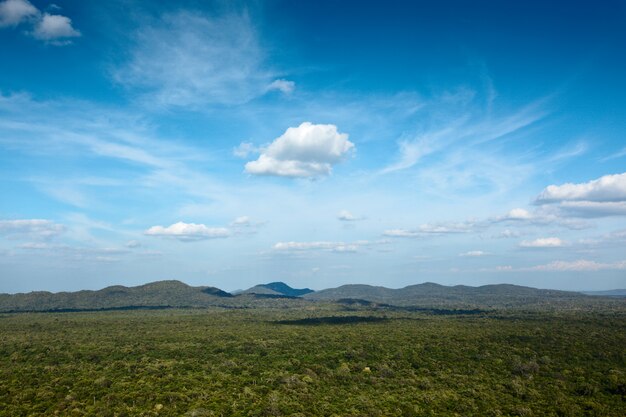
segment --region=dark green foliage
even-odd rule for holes
[[[623,309],[589,312],[531,312],[499,311],[481,315],[434,315],[423,312],[379,310],[366,307],[346,313],[341,305],[305,304],[303,309],[283,308],[279,309],[145,310],[86,313],[0,315],[0,416],[16,416],[350,416],[626,416],[626,314]],[[324,325],[315,326],[294,324],[303,319],[322,321]],[[290,321],[292,325],[279,325],[276,321]]]
[[[275,322],[279,324],[294,325],[310,325],[335,324],[369,323],[387,321],[387,317],[363,316],[331,316],[329,317],[317,317],[289,320],[280,320]]]

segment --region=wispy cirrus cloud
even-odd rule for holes
[[[64,225],[45,219],[20,219],[16,220],[0,220],[0,235],[13,239],[49,239],[60,235],[66,231],[66,227]]]
[[[50,170],[40,174],[31,170],[29,177],[21,179],[30,182],[49,195],[68,204],[80,207],[96,204],[99,200],[91,200],[89,191],[98,188],[126,187],[164,190],[206,197],[218,187],[217,182],[204,172],[195,168],[193,162],[200,160],[210,160],[210,154],[204,150],[182,144],[162,137],[140,117],[128,112],[102,107],[86,102],[71,100],[61,100],[51,101],[34,99],[27,94],[0,95],[0,146],[12,152],[16,152],[33,157],[45,157],[56,158],[61,155],[69,160],[95,159],[100,158],[114,168],[98,177],[91,174],[56,177]]]
[[[267,88],[268,91],[279,91],[285,94],[290,94],[294,91],[295,87],[295,82],[289,80],[281,79],[277,79],[270,83]]]
[[[272,90],[278,90],[288,94],[293,91],[295,84],[290,81],[276,78],[274,72],[267,67],[265,51],[260,44],[259,38],[248,16],[244,13],[234,13],[217,16],[182,11],[163,15],[155,20],[144,22],[134,35],[134,43],[130,52],[130,60],[113,72],[114,79],[133,93],[145,98],[145,104],[168,107],[201,108],[213,105],[233,106],[245,103]]]
[[[497,118],[485,113],[475,102],[471,95],[467,100],[447,100],[437,99],[425,108],[427,122],[423,126],[418,133],[412,136],[405,135],[399,141],[399,157],[397,161],[382,169],[380,173],[385,174],[414,167],[426,157],[438,155],[441,159],[437,163],[457,166],[460,162],[449,158],[454,156],[455,152],[462,149],[461,152],[476,151],[476,147],[480,147],[484,150],[488,143],[498,140],[519,132],[543,119],[548,113],[544,108],[543,99],[515,112]],[[448,108],[447,116],[441,116],[443,108]],[[433,114],[429,115],[428,109],[434,107]]]
[[[490,252],[486,252],[481,250],[473,250],[471,251],[470,251],[462,253],[459,254],[460,257],[481,257],[488,256]]]
[[[608,161],[609,160],[621,158],[625,156],[626,156],[626,147],[623,148],[612,154],[601,159],[602,162]]]

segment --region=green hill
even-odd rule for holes
[[[432,283],[424,283],[410,286],[399,289],[392,289],[378,286],[362,285],[347,285],[315,292],[304,296],[305,299],[319,301],[333,301],[345,299],[355,299],[400,306],[452,307],[461,308],[471,308],[475,307],[488,308],[512,308],[564,306],[583,306],[610,301],[599,297],[592,297],[575,292],[539,289],[528,287],[507,284],[489,285],[474,287],[461,285],[455,286],[448,286]]]
[[[266,284],[260,284],[243,291],[239,294],[246,294],[269,295],[277,296],[294,297],[299,297],[313,292],[314,291],[308,288],[298,289],[293,288],[286,284],[282,282],[273,282]]]

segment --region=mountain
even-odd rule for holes
[[[228,300],[232,299],[233,295],[214,287],[193,287],[176,280],[169,280],[150,283],[136,287],[112,286],[96,291],[61,292],[57,293],[45,292],[36,292],[16,294],[0,294],[0,311],[40,311],[63,310],[96,310],[100,309],[174,307],[202,307],[214,305],[229,305]]]
[[[464,286],[445,286],[433,283],[417,284],[398,289],[366,285],[347,285],[315,292],[307,288],[295,289],[281,282],[258,285],[236,295],[208,286],[193,287],[179,281],[172,280],[155,282],[135,287],[111,286],[97,291],[59,292],[37,292],[14,294],[0,294],[0,312],[53,311],[86,311],[95,310],[220,307],[224,308],[299,307],[311,306],[313,302],[326,303],[336,303],[348,309],[361,308],[382,308],[453,309],[474,309],[541,308],[545,309],[568,308],[582,309],[600,304],[624,307],[624,298],[591,296],[575,292],[548,290],[505,284],[476,287]]]
[[[626,297],[626,289],[613,289],[615,290],[595,291],[580,291],[582,294],[594,296],[616,297],[619,298]]]
[[[327,289],[305,295],[303,298],[314,301],[332,301],[354,299],[399,306],[426,306],[435,307],[439,306],[474,307],[478,306],[495,308],[518,307],[567,303],[589,301],[591,297],[575,292],[539,289],[528,287],[507,284],[489,285],[474,287],[461,285],[453,286],[448,286],[432,283],[425,283],[409,286],[399,289],[392,289],[378,286],[362,285],[346,285],[335,288]]]
[[[307,294],[315,292],[308,288],[299,289],[295,289],[286,284],[282,282],[273,282],[268,284],[263,284],[257,285],[246,290],[240,292],[239,294],[246,294],[269,295],[279,296],[296,297],[300,297]]]

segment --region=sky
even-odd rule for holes
[[[155,1],[1,0],[0,13],[0,292],[69,291],[171,279],[233,291],[276,280],[317,290],[352,283],[399,287],[426,282],[473,286],[500,283],[569,290],[601,290],[626,287],[626,5],[625,1],[339,1]]]

